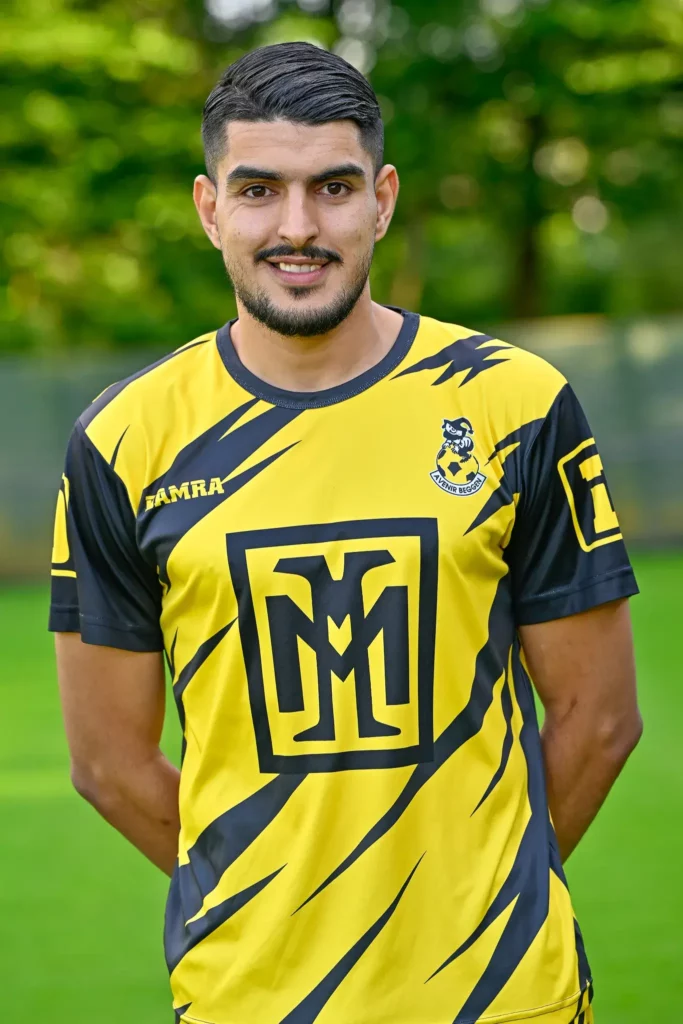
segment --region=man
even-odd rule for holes
[[[363,77],[337,56],[298,42],[259,49],[230,66],[206,103],[203,128],[208,173],[194,182],[197,211],[233,282],[240,316],[104,392],[79,419],[70,443],[58,510],[52,622],[75,787],[118,829],[172,878],[164,938],[178,1020],[214,1024],[464,1024],[542,1019],[547,1024],[591,1021],[591,978],[561,866],[591,822],[640,734],[626,597],[637,592],[593,438],[574,396],[558,372],[534,356],[476,332],[372,303],[367,279],[374,247],[389,227],[398,192],[397,170],[382,162],[383,132],[376,97]],[[184,735],[181,775],[160,753],[166,650]],[[545,707],[545,726],[539,736],[528,670]]]

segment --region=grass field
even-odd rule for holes
[[[19,1024],[170,1024],[169,995],[160,942],[166,880],[108,827],[71,790],[54,677],[51,641],[44,628],[48,595],[43,587],[0,588],[0,637],[3,653],[0,765],[0,927],[2,1020]],[[640,556],[636,565],[643,595],[633,602],[645,737],[598,820],[569,864],[569,877],[596,977],[596,1024],[677,1024],[682,1019],[683,985],[681,932],[683,894],[679,868],[683,862],[683,676],[679,654],[683,617],[683,556]],[[167,743],[177,749],[178,737],[174,723],[169,726]]]

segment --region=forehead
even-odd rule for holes
[[[267,122],[233,121],[226,126],[227,147],[220,164],[221,176],[227,175],[236,165],[245,164],[279,172],[287,179],[306,178],[328,167],[353,162],[370,169],[372,162],[370,156],[363,148],[358,127],[353,121],[336,121],[318,125],[304,125],[281,120]]]

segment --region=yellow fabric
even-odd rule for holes
[[[559,1009],[542,1010],[532,1017],[516,1018],[507,1018],[508,1022],[513,1019],[516,1024],[595,1024],[595,1018],[592,1006],[588,1006],[584,1011],[576,1011],[574,1002],[569,1011],[565,1008]],[[179,1019],[186,1024],[206,1024],[190,1016],[183,1016]],[[488,1017],[480,1018],[480,1024],[497,1024],[496,1019]]]
[[[540,749],[530,689],[515,640],[506,551],[517,516],[525,464],[517,449],[531,443],[566,383],[558,372],[529,353],[487,338],[471,343],[472,331],[423,318],[409,352],[385,378],[339,402],[296,411],[253,395],[227,371],[213,334],[131,382],[87,421],[87,438],[124,485],[142,551],[156,560],[162,592],[161,625],[184,725],[179,862],[169,904],[166,938],[175,1004],[191,1024],[439,1024],[541,1020],[546,1024],[570,1024],[589,978],[581,966],[571,902],[553,846],[544,800]],[[621,535],[574,537],[573,504],[566,521],[578,558],[593,558]],[[582,477],[587,487],[603,486],[590,437],[581,436],[592,462]],[[327,721],[316,657],[331,666]],[[359,644],[366,644],[371,689],[361,694]],[[600,494],[596,530],[613,528],[608,498]],[[327,621],[319,621],[315,593],[326,576]],[[438,383],[459,343],[464,349],[450,378]],[[553,467],[559,492],[579,485]],[[57,548],[64,548],[65,498],[61,500]]]

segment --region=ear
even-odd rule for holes
[[[203,174],[196,177],[193,189],[193,198],[201,222],[205,232],[212,243],[217,249],[221,249],[220,238],[216,218],[216,210],[217,196],[216,187],[208,176]]]
[[[380,169],[375,180],[375,191],[377,202],[377,219],[375,237],[376,242],[384,237],[390,225],[396,205],[399,189],[399,183],[398,172],[394,166],[387,164]]]

